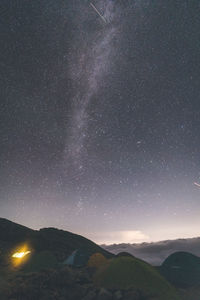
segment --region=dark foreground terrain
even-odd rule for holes
[[[104,250],[93,242],[88,240],[81,236],[60,230],[49,228],[35,231],[4,219],[0,219],[0,300],[57,300],[154,300],[200,300],[200,274],[198,265],[200,259],[187,253],[178,253],[167,259],[162,266],[156,268],[141,260],[124,252],[119,255],[115,256]],[[86,249],[89,259],[81,264],[73,263],[70,265],[63,263],[75,249]],[[30,252],[25,258],[13,258],[12,255],[21,248],[24,244]]]
[[[128,288],[119,288],[115,287],[111,288],[105,288],[94,284],[93,276],[85,269],[74,269],[67,267],[63,267],[62,269],[56,270],[50,269],[32,273],[27,273],[17,272],[14,274],[5,274],[1,279],[1,300],[33,300],[37,299],[46,300],[53,300],[57,299],[62,300],[115,300],[122,299],[126,300],[163,299],[181,299],[171,290],[170,292],[166,290],[168,296],[160,294],[160,291],[149,292],[142,289],[141,287],[137,289],[132,287]]]

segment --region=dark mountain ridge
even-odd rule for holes
[[[3,218],[0,218],[0,251],[2,252],[10,250],[11,251],[18,245],[24,243],[28,244],[30,247],[36,251],[50,251],[56,256],[59,261],[61,261],[71,254],[75,249],[82,248],[87,248],[87,252],[91,254],[97,252],[102,253],[105,257],[109,258],[115,256],[88,239],[84,237],[67,231],[61,230],[54,228],[43,228],[39,230],[34,230],[22,225],[13,222]]]

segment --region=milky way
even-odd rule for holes
[[[113,25],[113,19],[117,17],[114,13],[114,2],[109,0],[98,2],[98,8],[103,14],[108,23],[104,24],[100,18],[95,21],[101,24],[100,25],[97,30],[95,30],[89,34],[82,33],[75,37],[75,50],[71,57],[69,56],[70,75],[73,83],[74,93],[72,100],[72,108],[70,124],[70,131],[66,143],[66,157],[67,163],[72,163],[75,170],[82,167],[82,163],[81,157],[87,149],[85,144],[90,137],[87,131],[88,127],[88,120],[90,117],[88,109],[94,97],[98,93],[100,84],[102,80],[110,70],[110,65],[109,61],[112,60],[113,45],[112,42],[116,34],[116,25]],[[84,29],[84,22],[87,22],[88,14],[94,14],[89,5],[88,7],[84,8],[84,16],[82,17],[80,26],[82,32]],[[80,22],[80,16],[78,16],[77,22]],[[87,37],[87,41],[83,39]]]
[[[195,236],[199,234],[200,218],[200,191],[197,185],[200,181],[200,91],[199,87],[200,69],[200,34],[199,1],[175,0],[158,1],[140,0],[92,0],[97,12],[88,0],[54,1],[56,0],[12,1],[1,0],[2,7],[0,21],[1,46],[0,51],[1,83],[0,116],[1,123],[0,130],[0,216],[5,217],[34,228],[52,226],[61,228],[87,236],[97,242],[135,242]]]

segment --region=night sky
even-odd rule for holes
[[[1,0],[0,7],[0,198],[0,216],[33,228],[50,227],[57,227],[83,235],[98,243],[155,241],[165,239],[198,236],[200,225],[200,188],[193,182],[200,183],[200,0],[92,0],[99,13],[92,6],[88,0]]]

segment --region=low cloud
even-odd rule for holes
[[[92,240],[99,244],[107,244],[107,245],[119,243],[140,243],[145,241],[149,241],[149,237],[145,234],[142,232],[138,230],[128,230],[126,231],[117,231],[103,232],[99,232],[95,233],[95,236],[88,235]]]
[[[116,254],[122,252],[128,252],[133,255],[153,265],[161,265],[164,260],[171,254],[178,251],[184,251],[189,252],[195,255],[200,256],[200,238],[191,238],[187,239],[170,240],[152,243],[133,244],[129,243],[129,244],[125,243],[109,245],[103,245],[102,247],[110,252]]]

